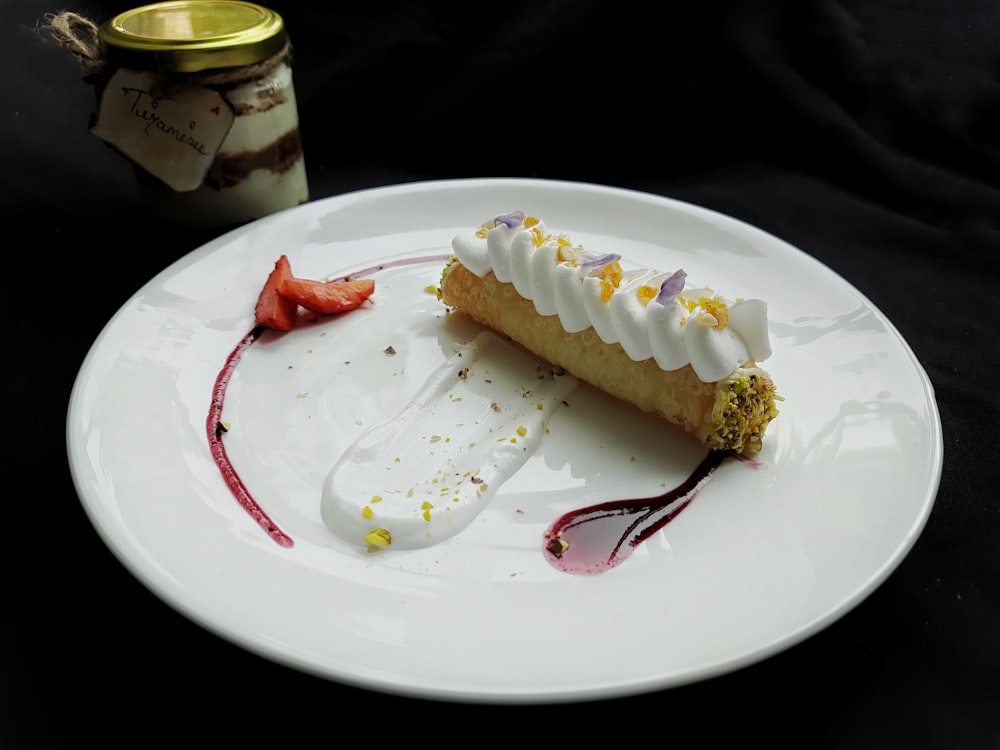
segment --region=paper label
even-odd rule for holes
[[[167,88],[162,85],[164,78],[157,74],[120,68],[112,77],[102,97],[96,123],[89,130],[179,193],[197,189],[202,183],[235,118],[232,106],[222,95],[211,89],[195,86]]]

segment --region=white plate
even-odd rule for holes
[[[485,179],[417,183],[363,191],[307,204],[237,229],[180,259],[139,290],[105,327],[81,367],[68,410],[67,435],[71,470],[84,507],[104,541],[135,576],[170,605],[207,629],[265,658],[340,682],[400,695],[471,702],[536,703],[615,697],[689,683],[743,667],[796,644],[841,617],[884,582],[911,548],[930,514],[943,462],[940,423],[930,381],[893,325],[849,283],[794,247],[730,217],[663,197],[594,185],[531,180]],[[471,526],[453,539],[423,550],[370,555],[335,538],[320,519],[320,486],[336,458],[363,430],[398,411],[474,326],[449,315],[427,287],[437,284],[442,263],[422,262],[377,272],[373,306],[281,335],[267,334],[245,350],[232,375],[225,401],[225,449],[252,497],[294,545],[278,545],[236,500],[209,452],[206,426],[216,379],[228,356],[253,327],[253,306],[265,278],[283,252],[298,276],[329,278],[399,258],[422,258],[447,252],[453,235],[497,214],[521,208],[588,247],[620,251],[627,260],[667,269],[680,267],[725,295],[767,299],[775,354],[765,363],[785,400],[767,434],[758,469],[727,462],[684,512],[616,569],[588,577],[559,572],[542,557],[542,533],[567,510],[607,500],[661,493],[690,474],[702,454],[692,438],[581,385],[553,417],[543,445]]]

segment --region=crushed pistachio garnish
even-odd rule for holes
[[[369,545],[377,547],[383,547],[391,545],[392,541],[391,535],[389,531],[383,528],[377,528],[365,535],[364,538]]]
[[[659,293],[659,288],[648,285],[641,285],[637,290],[637,295],[639,299],[647,303],[650,299],[655,299]]]

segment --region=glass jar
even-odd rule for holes
[[[271,10],[242,0],[175,0],[135,8],[115,16],[98,29],[110,67],[99,95],[99,113],[92,131],[133,161],[140,197],[151,213],[180,223],[202,227],[238,224],[307,202],[309,195],[290,60],[290,44],[281,15]]]

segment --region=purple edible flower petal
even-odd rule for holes
[[[660,291],[655,299],[659,303],[665,305],[674,300],[679,293],[683,290],[687,273],[682,269],[678,269],[661,284]]]
[[[598,256],[588,253],[583,253],[581,257],[584,259],[580,264],[580,268],[590,270],[602,268],[620,260],[622,256],[616,253],[610,253]]]
[[[519,226],[523,223],[524,215],[523,211],[516,211],[512,213],[500,215],[494,218],[494,227],[503,224],[510,229],[513,229]]]

